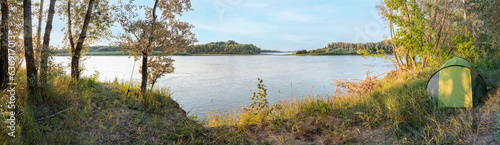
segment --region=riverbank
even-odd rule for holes
[[[500,136],[498,131],[500,127],[500,91],[498,87],[500,83],[500,70],[477,70],[485,79],[490,89],[482,105],[472,109],[437,109],[433,101],[428,98],[425,88],[428,78],[438,69],[434,68],[421,71],[399,74],[392,72],[382,80],[368,78],[360,83],[346,82],[339,81],[338,84],[347,88],[350,93],[331,96],[312,96],[299,100],[286,100],[263,109],[242,109],[234,114],[215,114],[209,117],[210,127],[232,126],[232,131],[241,132],[253,140],[268,141],[274,144],[343,144],[347,143],[364,144],[399,144],[403,143],[418,144],[496,144],[500,143]]]
[[[338,82],[339,85],[349,88],[350,93],[331,96],[309,96],[296,100],[283,100],[264,109],[241,109],[235,114],[214,114],[208,117],[206,122],[198,122],[195,117],[189,117],[171,97],[172,93],[166,88],[153,91],[144,102],[138,95],[137,85],[130,86],[126,83],[115,82],[98,82],[96,78],[84,78],[78,82],[71,81],[68,76],[55,77],[48,85],[48,89],[44,91],[48,97],[39,103],[27,105],[22,99],[18,100],[21,115],[18,119],[20,126],[15,138],[8,137],[6,129],[0,130],[0,141],[9,144],[117,144],[160,144],[164,143],[181,144],[323,144],[351,143],[362,144],[368,143],[385,144],[413,143],[418,144],[496,144],[500,142],[498,133],[500,114],[500,70],[478,70],[490,88],[487,98],[481,106],[473,109],[437,109],[426,96],[425,85],[428,79],[436,69],[431,68],[422,71],[398,74],[394,71],[382,80],[369,78],[359,83],[345,82]],[[17,80],[19,88],[25,87],[25,74],[20,73]],[[19,96],[25,96],[24,89],[19,89]],[[3,123],[0,128],[7,128]],[[127,94],[129,88],[133,89]]]

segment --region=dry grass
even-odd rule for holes
[[[259,111],[242,109],[234,113],[208,115],[208,126],[229,128],[229,131],[237,132],[250,140],[278,144],[343,144],[348,143],[363,144],[367,143],[376,144],[398,144],[402,143],[421,144],[495,144],[500,143],[500,137],[495,137],[496,132],[494,120],[500,117],[493,115],[499,111],[500,92],[496,90],[498,86],[491,83],[499,83],[500,73],[496,71],[492,72],[483,72],[489,86],[493,86],[494,90],[490,90],[482,106],[471,109],[438,109],[434,103],[429,98],[425,88],[428,79],[436,69],[435,68],[411,73],[403,73],[399,74],[389,73],[386,79],[378,80],[368,75],[367,79],[356,83],[351,80],[342,82],[337,80],[337,85],[344,86],[349,93],[335,96],[311,96],[298,100],[283,100],[268,107],[271,115],[265,115]]]
[[[42,101],[32,104],[25,102],[25,89],[19,89],[19,112],[17,138],[13,139],[7,136],[6,130],[0,130],[0,143],[7,144],[352,144],[400,144],[404,143],[415,144],[500,144],[500,134],[500,70],[478,70],[491,88],[485,101],[481,106],[471,109],[438,109],[428,97],[425,87],[427,80],[436,69],[430,69],[411,73],[389,73],[385,79],[376,79],[372,77],[358,83],[348,82],[338,82],[342,86],[350,86],[347,94],[332,96],[308,96],[302,99],[285,99],[264,109],[241,109],[235,113],[209,115],[206,122],[199,122],[193,117],[188,117],[175,101],[170,98],[171,94],[167,88],[151,91],[146,101],[136,95],[138,91],[134,90],[127,96],[128,85],[117,81],[105,83],[97,82],[96,79],[85,78],[78,82],[71,81],[68,77],[61,77],[51,80],[49,89],[44,90],[47,95]],[[26,84],[20,76],[18,89]],[[5,124],[1,124],[0,128],[6,128]]]

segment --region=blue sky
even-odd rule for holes
[[[234,40],[240,43],[251,43],[263,49],[284,50],[315,49],[323,47],[332,42],[374,42],[383,40],[389,35],[389,31],[385,24],[378,15],[375,7],[379,0],[265,0],[191,0],[193,11],[185,12],[180,19],[189,22],[196,27],[192,29],[199,41],[197,44],[201,44],[218,41]],[[57,45],[62,44],[63,33],[59,31],[65,24],[56,17],[54,24],[52,44]],[[113,28],[113,33],[116,34],[121,32],[120,28]],[[110,42],[100,42],[94,45],[106,45]]]

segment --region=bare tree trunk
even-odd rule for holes
[[[405,54],[405,62],[406,60],[405,65],[407,71],[409,68],[409,61],[410,63],[409,58],[409,54],[410,50],[407,50]]]
[[[438,8],[436,8],[434,12],[434,16],[433,17],[430,25],[429,28],[431,31],[434,30],[436,20],[438,13]],[[426,55],[422,60],[422,65],[421,69],[423,69],[428,66],[429,55]],[[431,37],[434,35],[428,34],[427,38],[427,42],[431,42]],[[432,54],[436,53],[435,52],[434,48],[432,51]],[[432,16],[432,13],[431,14]]]
[[[445,8],[443,13],[442,20],[438,33],[437,39],[435,44],[433,50],[437,49],[438,45],[439,44],[442,30],[445,20],[447,12],[447,4],[448,0],[445,0]]]
[[[396,65],[398,66],[395,66],[396,68],[397,71],[399,67],[400,70],[401,66],[400,61],[398,55],[396,53],[396,48],[393,42],[394,38],[393,40],[394,36],[393,38],[393,24],[392,22],[388,22],[390,23],[390,30],[391,40],[391,44],[393,48],[393,54],[396,60]],[[392,12],[391,13],[392,15]]]
[[[25,56],[26,60],[27,76],[29,98],[33,98],[37,96],[38,96],[38,80],[37,69],[35,65],[33,48],[32,29],[31,4],[31,0],[23,0],[23,4],[24,26],[24,38]]]
[[[416,59],[416,55],[413,55],[411,60],[412,60],[413,69],[416,70],[417,69],[416,62],[415,57]]]
[[[148,61],[148,54],[145,52],[143,52],[142,64],[141,69],[142,78],[141,87],[141,95],[142,93],[145,98],[145,94],[147,87],[148,75],[147,71],[148,67],[147,63]]]
[[[7,87],[8,79],[8,31],[9,9],[7,2],[7,0],[0,0],[0,4],[2,15],[0,27],[1,34],[0,41],[0,46],[1,44],[0,51],[0,89],[3,89]]]
[[[72,23],[71,16],[71,0],[68,0],[67,7],[68,24],[68,35],[71,51],[72,52],[76,51],[75,50],[75,48],[72,31],[72,25],[71,21]]]
[[[410,14],[409,9],[407,5],[406,0],[404,2],[405,9],[406,11],[406,15],[409,26],[412,27],[411,20],[411,18],[409,14],[409,12]],[[406,53],[406,67],[407,71],[409,68],[408,64],[410,63],[409,58],[410,58],[409,54],[410,55],[413,48],[409,48]],[[413,58],[413,56],[410,57]],[[414,64],[413,65],[414,67]]]
[[[53,18],[55,10],[54,9],[56,0],[50,0],[49,11],[49,12],[45,29],[44,38],[41,54],[41,62],[40,79],[42,84],[46,84],[47,83],[48,59],[49,55],[48,54],[50,43],[50,38],[52,27]]]
[[[428,56],[429,55],[425,55],[424,59],[423,57],[422,60],[422,65],[421,69],[425,68],[427,64]]]
[[[148,40],[148,44],[143,52],[143,56],[142,71],[142,79],[141,88],[141,92],[144,97],[144,99],[146,99],[146,95],[145,95],[147,87],[148,72],[147,71],[148,67],[147,63],[148,55],[149,55],[147,50],[151,47],[153,39],[154,33],[154,29],[156,18],[156,10],[159,0],[156,0],[154,5],[152,13],[153,15],[151,34]]]
[[[83,26],[76,45],[75,50],[72,55],[71,68],[71,77],[74,79],[79,80],[80,74],[79,65],[79,61],[84,41],[85,40],[88,27],[92,13],[92,9],[94,5],[95,0],[89,0],[89,3],[86,15],[84,21]]]
[[[39,13],[38,18],[37,34],[37,42],[36,40],[37,45],[36,45],[37,47],[35,51],[36,53],[36,51],[40,51],[42,47],[40,44],[41,44],[41,28],[42,24],[43,10],[43,6],[44,0],[41,0],[40,5]]]
[[[466,4],[465,0],[461,0],[463,1],[463,14],[465,26],[465,29],[466,31],[464,31],[464,35],[465,35],[467,30],[468,28],[467,20],[466,11]]]

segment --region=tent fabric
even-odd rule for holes
[[[472,90],[471,83],[470,70],[455,66],[453,67],[449,67],[444,69],[440,71],[439,86],[444,86],[439,88],[439,92],[438,94],[439,98],[444,105],[450,107],[472,107]]]
[[[460,57],[454,57],[450,59],[443,64],[440,68],[442,69],[442,68],[454,65],[464,66],[470,68],[472,68],[471,63],[465,59]]]
[[[486,90],[486,85],[484,81],[480,75],[476,71],[471,68],[472,65],[466,60],[459,57],[455,57],[450,59],[442,65],[440,69],[434,73],[428,81],[426,89],[431,95],[438,107],[443,108],[469,108],[477,105],[482,97]]]

